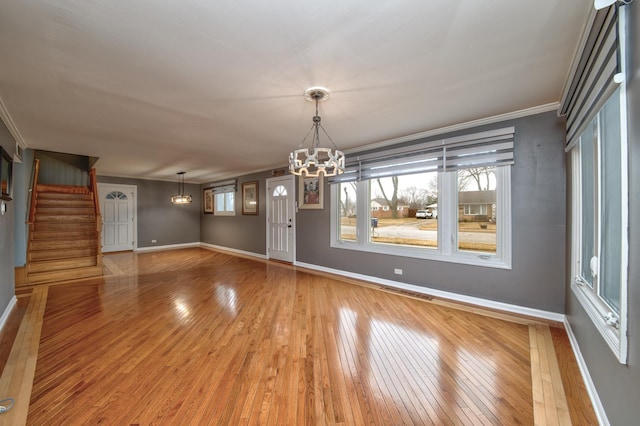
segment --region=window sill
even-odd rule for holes
[[[620,363],[627,364],[627,348],[626,333],[620,331],[627,329],[622,323],[623,319],[621,318],[620,328],[617,329],[607,324],[604,318],[609,311],[593,294],[589,287],[585,287],[577,284],[572,279],[571,288],[576,297],[599,332]]]
[[[343,241],[332,241],[330,245],[333,248],[359,251],[386,255],[391,256],[400,256],[428,260],[493,268],[512,270],[511,263],[498,258],[494,255],[487,259],[481,258],[482,253],[458,253],[450,255],[443,255],[439,249],[418,248],[403,246],[394,246],[386,244],[371,244],[361,245],[353,242]]]

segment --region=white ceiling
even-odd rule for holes
[[[325,85],[332,97],[319,107],[325,129],[342,150],[491,116],[558,102],[583,28],[592,7],[592,0],[404,0],[382,1],[360,0],[181,0],[80,0],[1,0],[0,5],[0,100],[14,127],[27,147],[100,157],[96,165],[98,174],[174,181],[176,172],[186,170],[186,181],[200,183],[287,165],[287,153],[298,146],[310,127],[315,106],[303,98],[305,88]]]

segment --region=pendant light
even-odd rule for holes
[[[326,88],[320,87],[313,87],[305,90],[305,99],[315,102],[316,113],[312,120],[313,124],[311,128],[303,140],[300,144],[299,148],[289,154],[289,169],[292,174],[306,177],[333,176],[344,173],[345,167],[345,156],[343,152],[339,150],[324,128],[321,123],[321,118],[318,113],[318,102],[328,100],[330,93]],[[320,147],[320,129],[323,131],[333,146],[333,149]],[[308,138],[311,133],[311,144],[310,148],[301,148]]]
[[[178,195],[170,197],[173,204],[188,204],[192,203],[192,195],[184,195],[184,176],[185,172],[182,171],[177,173],[178,177],[178,186],[179,188]]]

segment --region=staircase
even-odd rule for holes
[[[96,205],[93,192],[88,187],[80,186],[50,185],[37,184],[32,201],[32,208],[35,212],[30,227],[27,256],[26,275],[26,284],[28,285],[99,276],[103,273],[99,224],[100,216],[96,212]]]

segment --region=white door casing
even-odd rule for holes
[[[100,199],[100,206],[102,218],[102,252],[105,253],[118,251],[131,250],[137,248],[136,235],[137,235],[136,222],[136,218],[137,186],[133,185],[105,184],[98,183],[98,191]]]
[[[267,258],[279,260],[293,263],[295,259],[295,180],[293,175],[267,179],[266,183],[267,199]]]

